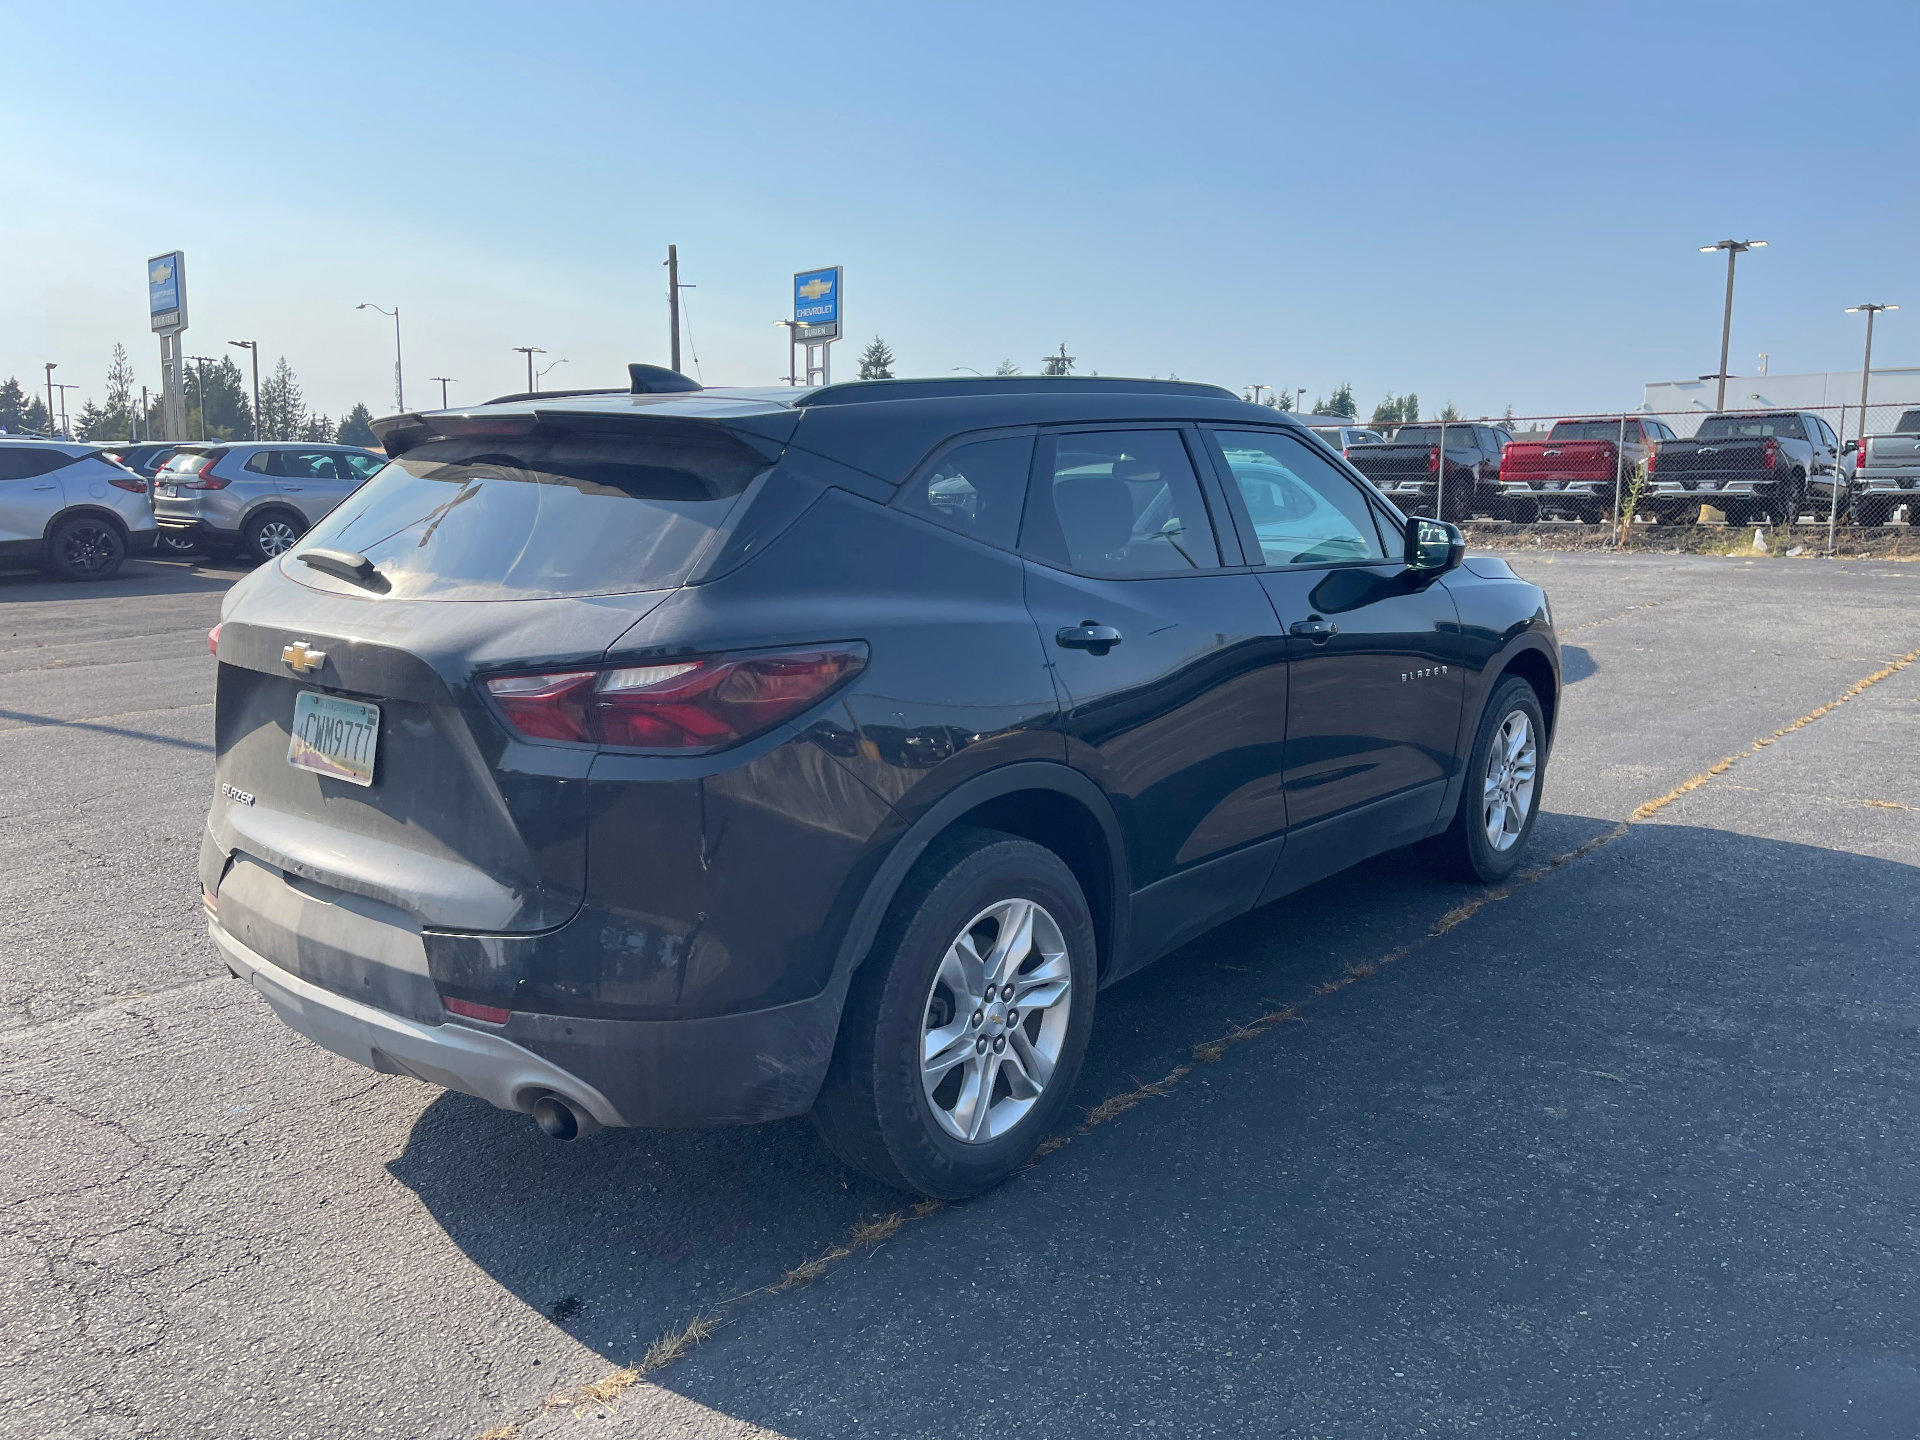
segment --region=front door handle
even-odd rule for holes
[[[1318,617],[1294,622],[1289,629],[1289,634],[1297,638],[1307,639],[1317,644],[1323,644],[1339,632],[1337,624]]]
[[[1077,626],[1061,627],[1056,633],[1056,643],[1063,648],[1085,649],[1097,655],[1105,654],[1110,647],[1121,642],[1122,634],[1117,628],[1087,619]]]

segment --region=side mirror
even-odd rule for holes
[[[1465,557],[1465,541],[1461,530],[1454,524],[1425,517],[1412,517],[1407,521],[1404,533],[1404,562],[1410,570],[1427,574],[1440,574],[1457,567]]]
[[[1849,454],[1854,452],[1861,447],[1859,440],[1849,440],[1844,443],[1842,451],[1843,454]]]

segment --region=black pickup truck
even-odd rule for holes
[[[1450,422],[1444,426],[1444,486],[1440,486],[1442,427],[1438,422],[1402,424],[1388,443],[1353,447],[1346,458],[1408,514],[1462,520],[1477,516],[1507,518],[1507,503],[1499,481],[1502,449],[1512,438],[1502,428],[1482,423]],[[1443,516],[1436,509],[1436,500],[1446,508]]]
[[[1693,438],[1660,440],[1650,457],[1643,504],[1659,522],[1693,519],[1702,502],[1717,507],[1731,523],[1748,523],[1765,516],[1777,524],[1793,524],[1810,503],[1824,515],[1838,463],[1839,441],[1824,419],[1810,412],[1771,411],[1741,414],[1715,414],[1703,420]]]

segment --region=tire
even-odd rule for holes
[[[1535,524],[1540,518],[1540,506],[1537,500],[1530,498],[1511,498],[1505,501],[1508,521],[1517,524]]]
[[[1787,479],[1785,488],[1779,498],[1768,503],[1769,512],[1776,524],[1789,527],[1797,523],[1805,502],[1805,477],[1796,472]]]
[[[180,557],[196,553],[200,550],[200,543],[194,534],[184,531],[171,531],[163,529],[159,531],[156,543],[156,553],[163,556]]]
[[[1892,504],[1877,496],[1864,496],[1855,500],[1852,506],[1854,523],[1864,527],[1876,527],[1888,524],[1891,518]]]
[[[992,1187],[1023,1163],[1054,1128],[1069,1101],[1090,1034],[1097,977],[1094,931],[1085,897],[1071,870],[1053,851],[999,832],[961,829],[937,840],[898,893],[869,957],[854,976],[833,1060],[811,1118],[830,1149],[849,1165],[901,1190],[941,1199],[961,1199]],[[986,1001],[961,949],[964,940],[993,963],[1002,921],[1023,918],[1035,940],[1000,981],[1022,987]],[[925,1077],[920,1057],[931,1032],[953,1036],[935,1055],[950,1062]],[[1023,1096],[1040,1064],[1051,1064],[1035,1095]],[[984,1111],[977,1098],[984,1077],[991,1087]],[[1020,1009],[1022,996],[1046,998]]]
[[[306,524],[290,511],[274,510],[249,519],[242,533],[242,549],[254,562],[263,564],[286,552],[306,530]]]
[[[1444,878],[1492,884],[1510,876],[1518,866],[1537,818],[1546,757],[1543,719],[1537,695],[1530,684],[1518,676],[1508,676],[1497,685],[1484,710],[1469,757],[1459,806],[1448,829],[1422,844],[1427,859]],[[1518,753],[1531,759],[1521,778],[1520,767],[1507,760],[1505,772],[1495,766],[1496,741],[1509,742],[1502,747],[1509,752],[1516,726],[1524,723],[1527,749]],[[1524,813],[1517,826],[1512,823],[1513,804],[1509,804],[1502,818],[1500,844],[1489,833],[1495,808],[1487,800],[1495,780]]]
[[[93,515],[77,515],[60,521],[49,534],[47,544],[47,564],[54,573],[70,581],[106,580],[117,574],[126,556],[126,538],[113,522]]]

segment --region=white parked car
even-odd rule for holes
[[[40,563],[64,578],[75,580],[105,579],[115,574],[127,555],[149,553],[155,546],[156,526],[148,496],[148,482],[94,445],[68,441],[0,438],[0,559],[24,559]]]

